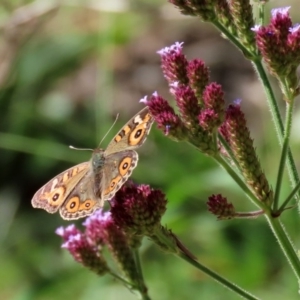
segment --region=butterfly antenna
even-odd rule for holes
[[[109,129],[100,142],[99,145],[100,146],[103,141],[107,136],[116,123],[118,119],[119,115],[119,112],[116,116],[115,120]]]
[[[71,145],[68,147],[75,150],[79,150],[86,151],[86,150],[93,151],[93,149],[87,148],[77,148]]]

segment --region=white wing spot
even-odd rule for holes
[[[135,117],[134,120],[135,123],[142,123],[143,122],[143,118],[142,120],[141,118],[139,115]]]
[[[50,191],[52,191],[56,186],[58,182],[58,179],[57,178],[53,180],[52,185]]]

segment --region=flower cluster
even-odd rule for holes
[[[141,236],[146,235],[151,235],[157,226],[160,226],[160,221],[163,214],[165,213],[167,201],[164,194],[159,190],[152,189],[147,185],[143,185],[137,186],[130,182],[118,192],[112,202],[111,207],[111,211],[112,217],[115,223],[126,232],[132,235],[137,235]]]
[[[157,123],[159,128],[163,130],[166,135],[178,141],[187,141],[199,148],[202,152],[213,155],[218,150],[213,138],[217,129],[223,121],[224,117],[224,105],[225,107],[224,94],[219,84],[209,82],[209,73],[208,69],[201,60],[197,59],[189,61],[182,52],[182,43],[176,43],[157,52],[161,57],[161,61],[163,73],[169,85],[171,93],[174,97],[180,114],[176,114],[174,110],[169,103],[155,92],[149,99],[145,98],[141,100],[149,107],[150,111]]]
[[[254,34],[250,30],[254,25],[254,20],[251,6],[248,0],[224,0],[210,1],[204,0],[194,1],[168,0],[174,5],[185,15],[196,16],[200,17],[204,21],[210,22],[216,25],[232,35],[236,39],[246,48],[250,50],[249,53],[254,53],[256,48]]]
[[[300,24],[293,25],[289,13],[289,7],[284,7],[286,8],[273,9],[271,17],[270,24],[266,26],[256,26],[252,29],[256,34],[256,39],[257,45],[270,72],[272,74],[278,78],[280,82],[286,82],[290,88],[293,97],[299,94],[298,85],[298,80],[296,74],[296,70],[300,62]]]
[[[63,238],[63,242],[62,247],[68,249],[75,260],[100,275],[107,273],[113,273],[108,266],[106,259],[103,254],[103,248],[107,247],[118,265],[125,275],[133,285],[139,280],[137,274],[137,267],[132,252],[132,248],[140,246],[138,242],[144,236],[155,237],[158,232],[162,232],[162,227],[160,223],[161,218],[165,211],[167,202],[163,193],[159,190],[152,189],[145,185],[137,186],[129,182],[127,185],[122,187],[115,197],[111,204],[111,212],[103,212],[102,209],[96,211],[94,214],[87,218],[83,224],[85,228],[83,232],[76,228],[74,224],[65,228],[61,227],[56,230],[56,233]],[[174,238],[170,233],[164,230],[164,234],[176,245]],[[168,245],[164,245],[164,249],[169,249]],[[158,242],[161,239],[157,238]],[[161,248],[161,241],[159,245]]]
[[[177,114],[167,101],[160,96],[155,92],[149,99],[145,98],[141,100],[148,106],[150,111],[157,123],[159,128],[163,130],[165,134],[179,141],[186,141],[195,146],[202,152],[216,158],[222,156],[228,158],[234,162],[237,168],[243,175],[247,184],[259,200],[266,204],[271,204],[273,200],[273,193],[258,160],[256,153],[245,118],[238,101],[231,105],[225,110],[224,94],[220,85],[213,82],[209,82],[209,71],[202,61],[196,59],[189,61],[182,52],[182,43],[176,43],[159,51],[161,59],[163,73],[169,85],[170,92],[174,97],[179,113]],[[229,147],[226,151],[225,147]]]
[[[93,240],[89,239],[87,235],[84,234],[80,231],[72,224],[65,228],[61,227],[56,230],[56,234],[57,234],[63,238],[64,242],[62,245],[62,248],[67,248],[76,261],[82,264],[90,269],[99,275],[105,274],[108,270],[107,265],[102,255],[101,250],[101,244],[96,244]]]

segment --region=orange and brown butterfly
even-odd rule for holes
[[[142,145],[146,139],[154,120],[146,106],[125,124],[118,134],[114,137],[105,150],[98,148],[94,150],[90,161],[79,164],[63,172],[55,177],[38,190],[31,200],[33,207],[45,209],[47,212],[52,213],[59,211],[62,218],[69,220],[81,218],[90,215],[96,210],[104,205],[104,201],[110,200],[127,180],[136,166],[138,161],[138,154],[134,150]]]

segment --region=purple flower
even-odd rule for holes
[[[174,42],[176,43],[168,47],[166,47],[162,49],[157,51],[158,54],[163,57],[164,55],[168,55],[168,54],[173,52],[174,53],[181,54],[182,50],[183,47],[181,46],[185,43],[183,42]]]
[[[164,134],[178,140],[182,139],[183,133],[185,130],[184,126],[181,120],[177,114],[175,114],[174,110],[165,99],[164,99],[155,92],[150,98],[150,100],[146,100],[145,96],[142,100],[149,108],[150,112],[155,120],[159,128],[163,130]]]
[[[146,185],[135,186],[132,182],[127,185],[122,187],[116,195],[112,204],[111,211],[112,217],[117,225],[122,228],[127,232],[134,233],[140,235],[148,234],[152,232],[155,226],[160,225],[160,220],[166,209],[167,201],[164,194],[159,190],[153,189]]]
[[[197,127],[198,122],[197,121],[198,116],[200,112],[200,106],[198,105],[198,101],[192,89],[188,86],[186,86],[178,84],[176,88],[174,88],[174,93],[177,105],[180,111],[183,120],[186,127],[189,128],[193,128]]]
[[[205,109],[203,110],[202,110],[198,117],[199,123],[203,129],[210,131],[219,126],[220,122],[220,119],[218,114],[212,109]]]
[[[187,71],[189,80],[189,84],[190,86],[193,90],[197,98],[199,104],[203,103],[202,102],[202,94],[205,88],[205,87],[209,82],[209,71],[208,67],[205,66],[204,62],[198,59],[195,59],[188,62],[188,66]]]
[[[74,224],[72,224],[65,228],[60,227],[56,230],[56,234],[57,234],[63,238],[64,242],[61,247],[67,249],[76,261],[82,264],[98,274],[98,275],[102,275],[108,271],[108,267],[99,250],[99,246],[94,243],[87,235],[81,232],[76,228]]]
[[[224,94],[222,90],[221,86],[215,83],[211,83],[206,86],[203,95],[203,100],[204,108],[201,112],[198,117],[200,125],[206,130],[212,131],[214,128],[219,127],[222,122],[223,122],[225,110],[224,108],[225,104]]]
[[[210,212],[218,217],[218,219],[230,219],[234,217],[236,213],[235,214],[235,209],[232,203],[228,202],[227,199],[220,194],[216,195],[214,195],[210,196],[208,201],[207,203],[208,209]]]
[[[61,226],[62,227],[57,228],[55,232],[56,234],[62,237],[65,242],[69,240],[70,236],[74,236],[80,233],[80,231],[76,228],[74,224],[71,224],[65,228]]]
[[[86,219],[83,224],[86,228],[85,232],[91,241],[92,240],[95,245],[101,245],[105,244],[105,233],[103,229],[104,225],[111,220],[111,213],[109,212],[105,212],[101,209],[100,209],[96,211],[93,214],[87,218]]]
[[[156,52],[161,56],[161,64],[164,76],[170,84],[176,81],[180,82],[182,84],[188,84],[187,69],[187,65],[188,63],[186,58],[182,52],[182,47],[183,43],[176,42],[175,44],[170,46],[171,47],[166,47]]]
[[[296,69],[300,62],[300,54],[299,56],[300,49],[299,26],[293,26],[292,21],[288,13],[289,7],[281,8],[272,10],[272,15],[270,25],[264,26],[256,27],[256,43],[271,74],[272,74],[282,81],[288,82],[292,91],[297,85],[297,80],[295,75]]]
[[[205,108],[209,108],[212,109],[217,113],[224,114],[224,109],[225,104],[224,93],[221,86],[221,85],[218,84],[213,82],[206,86],[204,91],[203,94],[203,101]]]
[[[276,18],[279,15],[285,16],[289,16],[289,11],[291,7],[292,6],[286,6],[288,7],[275,8],[271,10],[271,12],[272,18]]]

